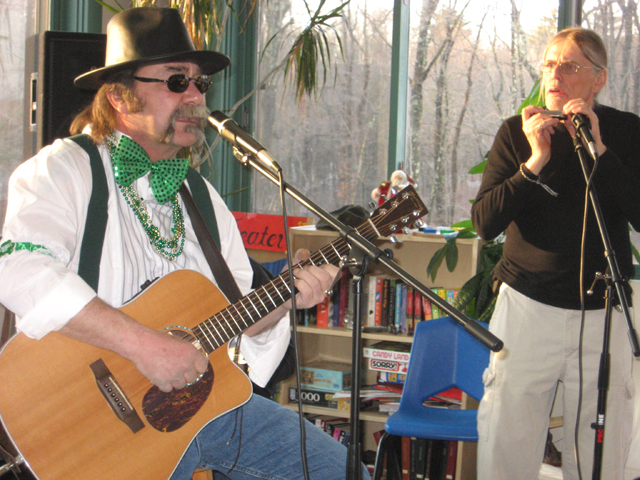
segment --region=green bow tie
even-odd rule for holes
[[[124,187],[128,187],[137,179],[151,171],[150,184],[157,202],[163,204],[171,200],[178,191],[186,176],[189,165],[188,159],[180,158],[165,159],[157,162],[152,162],[142,147],[129,137],[122,135],[117,145],[112,152],[113,169],[116,183]]]

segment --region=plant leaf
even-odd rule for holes
[[[471,174],[481,174],[484,172],[487,162],[487,160],[483,160],[478,164],[471,168],[468,173]]]
[[[446,245],[436,251],[433,255],[427,267],[427,277],[430,277],[432,282],[435,281],[436,276],[442,262],[446,254]]]
[[[452,239],[448,240],[444,248],[445,248],[446,252],[445,256],[447,268],[449,272],[453,272],[457,266],[458,260],[458,249],[457,245],[455,241],[457,237],[453,237]]]
[[[473,226],[472,222],[469,218],[468,220],[464,220],[453,224],[452,227],[455,228],[461,228],[466,229],[473,230]]]
[[[462,310],[466,308],[475,298],[476,291],[482,279],[482,272],[479,272],[466,282],[459,290],[452,304],[453,307]]]

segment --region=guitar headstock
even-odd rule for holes
[[[428,213],[428,210],[420,198],[412,185],[409,185],[376,209],[372,214],[371,219],[381,236],[388,236],[401,231],[405,228],[412,228],[419,219]]]

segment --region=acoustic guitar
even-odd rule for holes
[[[196,434],[211,420],[247,402],[252,393],[251,383],[244,373],[231,361],[228,350],[229,341],[291,298],[288,273],[282,274],[231,306],[213,283],[200,274],[189,270],[181,270],[162,277],[120,310],[145,325],[180,337],[206,352],[209,358],[209,368],[202,378],[183,389],[165,393],[154,386],[127,360],[111,352],[70,339],[55,331],[38,341],[19,333],[10,339],[0,353],[0,419],[8,435],[27,466],[36,477],[43,480],[87,479],[92,480],[156,480],[168,478]],[[356,230],[369,240],[389,235],[405,227],[410,227],[428,211],[412,187],[407,187],[380,207]],[[312,255],[310,259],[297,265],[303,268],[307,265],[337,264],[351,249],[341,237]]]

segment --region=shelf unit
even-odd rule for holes
[[[391,250],[395,263],[428,287],[438,287],[448,289],[458,289],[476,273],[478,254],[481,244],[479,239],[457,239],[459,262],[454,272],[449,272],[444,264],[441,268],[434,283],[427,278],[426,269],[432,255],[446,243],[442,235],[420,234],[397,235],[394,243],[388,237],[377,241],[378,247]],[[322,328],[297,326],[301,365],[319,359],[351,363],[352,330],[336,327]],[[320,249],[338,238],[338,233],[328,230],[318,230],[313,226],[291,228],[290,233],[292,251],[305,247],[312,252]],[[363,423],[363,431],[362,445],[364,450],[376,450],[372,432],[383,429],[388,415],[383,413],[360,411],[360,419]],[[472,443],[459,443],[456,480],[475,480],[475,459],[476,445]],[[407,335],[394,335],[382,333],[362,333],[363,344],[367,345],[383,340],[411,343],[413,339]],[[304,406],[304,411],[308,413],[349,418],[349,412],[326,408]],[[297,404],[288,404],[288,390],[291,385],[295,385],[295,379],[283,383],[280,397],[283,404],[289,408],[297,410]],[[365,378],[366,383],[375,383],[376,373],[366,369]],[[463,408],[477,408],[476,402],[470,398],[463,398]],[[384,273],[378,265],[372,265],[368,273]]]

